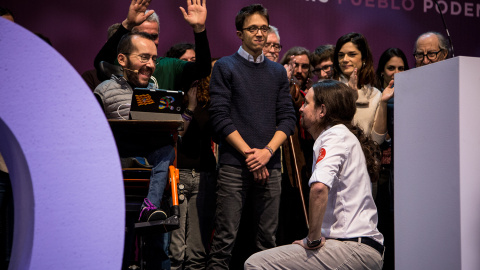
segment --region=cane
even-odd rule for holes
[[[308,215],[307,214],[304,197],[302,189],[302,186],[299,171],[296,158],[295,150],[292,137],[291,135],[289,138],[289,144],[291,151],[293,155],[294,164],[296,175],[297,184],[299,189],[300,194],[303,208],[304,213],[307,227],[309,229]]]

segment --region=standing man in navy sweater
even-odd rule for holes
[[[232,250],[234,246],[240,219],[247,195],[253,200],[255,210],[252,214],[257,225],[255,241],[256,251],[275,247],[275,235],[278,223],[278,213],[281,189],[280,154],[277,150],[286,138],[293,133],[296,119],[289,92],[289,85],[285,68],[264,57],[263,50],[269,28],[269,17],[267,11],[263,6],[257,4],[242,8],[235,18],[237,35],[242,41],[242,45],[236,53],[218,60],[213,69],[210,86],[211,104],[211,121],[219,139],[219,162],[220,166],[218,179],[217,206],[214,237],[207,269],[228,269]]]

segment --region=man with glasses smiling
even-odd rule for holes
[[[118,51],[118,61],[123,69],[123,76],[118,76],[112,75],[111,79],[103,82],[95,89],[94,94],[101,100],[105,114],[108,119],[128,119],[133,92],[133,88],[138,87],[144,88],[148,86],[153,87],[149,82],[150,77],[153,73],[155,69],[155,61],[157,57],[156,47],[151,36],[145,33],[129,33],[123,37],[119,44]],[[140,221],[147,221],[162,220],[167,217],[166,213],[159,209],[160,203],[167,181],[166,175],[168,167],[173,161],[174,157],[174,148],[168,144],[155,151],[150,150],[152,156],[147,158],[154,166],[152,173],[149,192],[142,207],[142,211],[139,218]],[[120,154],[123,156],[129,156],[126,154]]]
[[[157,36],[153,38],[158,40],[158,20],[153,24],[148,20],[154,14],[153,10],[147,10],[151,0],[131,0],[127,16],[118,30],[105,44],[95,59],[95,66],[97,70],[101,60],[113,64],[116,58],[124,71],[124,78],[114,77],[98,86],[104,95],[103,100],[107,118],[124,118],[128,117],[129,105],[132,95],[132,88],[150,86],[163,89],[174,90],[188,89],[192,82],[209,75],[211,68],[211,58],[205,24],[207,15],[206,0],[188,0],[186,9],[179,7],[185,20],[193,29],[195,38],[196,62],[188,62],[173,58],[163,57],[157,57],[156,42],[143,38],[138,43],[136,38],[132,39],[131,46],[120,50],[123,36],[131,32],[136,33],[143,33],[149,29]],[[148,194],[143,205],[139,221],[151,221],[166,218],[165,213],[158,208],[167,182],[168,167],[173,161],[175,153],[170,136],[166,138],[157,138],[153,141],[142,141],[142,149],[133,148],[130,154],[121,153],[123,157],[140,156],[146,156],[149,163],[153,165]],[[171,265],[168,256],[168,233],[162,236],[149,238],[148,268],[165,269],[170,269]],[[149,78],[157,85],[149,84]],[[144,42],[148,49],[143,48]],[[130,141],[126,140],[126,146]],[[117,54],[117,44],[119,49]]]
[[[156,64],[156,69],[151,78],[157,88],[172,90],[177,90],[188,89],[192,82],[208,76],[211,69],[211,58],[205,25],[207,14],[206,4],[205,0],[188,0],[186,9],[180,7],[185,20],[192,28],[194,32],[196,62],[187,62],[175,58],[163,57],[158,57]],[[117,31],[105,44],[95,58],[94,65],[97,70],[100,70],[99,63],[103,61],[113,64],[116,59],[116,48],[122,36],[130,32],[145,32],[155,37],[156,46],[158,43],[158,30],[159,28],[158,17],[153,10],[147,10],[151,0],[132,0],[128,12],[127,17],[122,23]],[[104,75],[100,72],[97,72],[100,79]]]
[[[108,119],[128,119],[130,109],[129,105],[133,94],[133,88],[138,87],[144,88],[148,86],[153,87],[148,81],[155,70],[155,62],[157,58],[156,47],[151,36],[143,32],[137,33],[131,32],[123,36],[119,44],[117,60],[123,69],[123,76],[118,76],[112,75],[111,79],[103,82],[95,89],[94,94],[99,97],[103,104],[104,111]]]
[[[446,38],[439,33],[435,32],[426,32],[418,37],[415,46],[414,51],[414,55],[416,63],[416,67],[420,67],[426,65],[444,60],[448,57],[449,51]]]
[[[153,38],[149,34],[141,32],[137,33],[130,32],[122,37],[119,44],[117,59],[123,70],[123,76],[112,75],[111,79],[103,82],[95,89],[94,93],[101,102],[105,114],[108,119],[128,119],[133,92],[133,88],[140,87],[155,88],[149,81],[156,67],[157,51]],[[138,157],[147,157],[146,159],[152,166],[148,195],[144,200],[138,220],[142,222],[150,221],[163,220],[167,218],[167,214],[160,208],[163,193],[167,183],[168,166],[172,164],[175,158],[175,152],[170,135],[159,137],[152,140],[146,139],[141,145],[137,142],[132,145],[129,136],[117,138],[117,144],[122,145],[120,154],[121,158]],[[167,234],[158,238],[152,238],[148,240],[155,255],[148,259],[149,266],[157,265],[163,269],[169,267],[170,263],[166,252],[167,246],[164,238]]]
[[[285,69],[280,65],[265,58],[263,51],[269,28],[269,17],[266,9],[262,5],[256,4],[242,8],[235,18],[236,32],[242,44],[236,53],[219,59],[213,67],[210,85],[211,106],[210,111],[211,122],[218,139],[219,147],[219,168],[217,186],[217,206],[213,241],[211,245],[210,258],[207,269],[228,269],[246,199],[252,200],[254,210],[250,215],[256,223],[254,249],[248,250],[251,254],[256,251],[275,247],[275,234],[277,230],[281,188],[280,151],[276,151],[285,139],[292,133],[295,125],[295,116],[289,93],[289,85]]]

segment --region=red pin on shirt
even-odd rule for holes
[[[319,155],[317,159],[316,164],[322,160],[325,156],[326,155],[326,151],[323,147],[320,151]]]

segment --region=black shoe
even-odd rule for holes
[[[139,219],[140,222],[148,222],[153,221],[164,220],[167,218],[167,214],[163,211],[162,210],[157,208],[146,198],[145,197],[144,201],[147,206],[143,208],[140,214]]]

